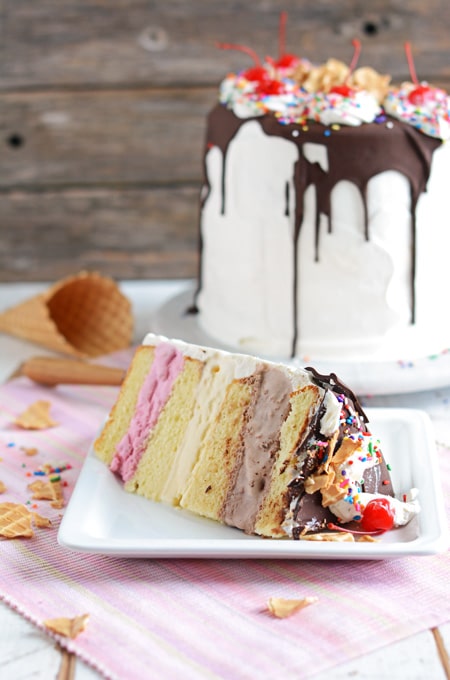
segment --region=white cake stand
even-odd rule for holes
[[[448,347],[428,356],[399,358],[394,360],[363,360],[353,361],[349,359],[343,360],[339,357],[325,361],[318,358],[310,357],[307,364],[312,366],[321,373],[327,374],[333,372],[356,393],[361,396],[411,393],[450,386],[450,338]],[[200,328],[196,315],[187,313],[193,301],[193,287],[189,285],[187,289],[175,295],[159,307],[154,313],[150,326],[153,332],[189,342],[231,351],[247,352],[226,345],[211,337]],[[305,363],[298,358],[290,360],[284,358],[264,357],[282,363],[304,367]]]

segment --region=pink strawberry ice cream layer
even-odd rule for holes
[[[183,353],[166,342],[156,346],[154,359],[150,370],[140,390],[135,411],[130,423],[128,430],[117,447],[115,454],[110,466],[112,471],[118,473],[125,482],[129,481],[135,473],[146,446],[149,436],[169,398],[174,382],[182,370],[184,363]]]

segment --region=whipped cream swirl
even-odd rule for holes
[[[391,89],[385,98],[384,105],[386,112],[392,116],[416,128],[425,134],[439,139],[446,140],[450,138],[450,98],[444,90],[430,86],[424,81],[419,86],[409,82],[402,84],[400,88]]]
[[[309,119],[312,119],[325,125],[339,124],[353,126],[358,126],[364,123],[371,123],[381,114],[382,110],[374,96],[369,92],[362,90],[352,90],[349,88],[348,93],[342,94],[340,92],[318,93],[309,95],[308,102],[308,108],[305,113]]]

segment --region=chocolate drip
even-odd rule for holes
[[[284,215],[289,217],[290,213],[290,203],[289,205],[290,199],[290,186],[288,182],[286,182],[285,189],[285,210]]]
[[[226,185],[225,181],[226,173],[226,160],[228,147],[231,141],[242,125],[243,121],[237,117],[221,105],[217,105],[208,117],[208,122],[203,157],[203,178],[202,195],[200,198],[200,210],[199,225],[201,221],[201,214],[204,206],[209,196],[211,188],[206,165],[206,156],[208,151],[211,147],[216,146],[221,150],[222,154],[221,201],[221,215],[225,214],[226,210]],[[197,314],[199,310],[197,304],[198,296],[202,288],[202,266],[203,240],[201,227],[199,230],[199,248],[198,282],[194,297],[193,303],[187,310],[187,314]]]
[[[298,498],[294,512],[295,521],[299,524],[292,529],[292,537],[295,541],[300,539],[305,530],[309,533],[316,533],[326,529],[329,523],[336,522],[336,518],[328,508],[324,508],[321,504],[321,494],[319,490],[313,494],[309,494],[303,491]]]
[[[222,176],[221,181],[222,191],[221,214],[225,214],[226,208],[226,189],[225,185],[226,167],[226,161],[228,146],[242,125],[243,121],[235,116],[229,110],[219,104],[208,118],[208,123],[203,167],[204,175],[204,185],[208,188],[201,202],[202,208],[205,203],[210,193],[210,184],[206,167],[206,151],[213,146],[217,146],[222,151]]]
[[[298,462],[302,461],[295,478],[288,484],[287,507],[296,499],[292,514],[295,525],[293,529],[292,537],[297,540],[306,527],[313,532],[326,527],[326,523],[333,520],[332,512],[322,507],[320,491],[312,495],[305,492],[305,481],[308,476],[315,473],[323,462],[323,458],[314,451],[314,442],[325,439],[320,432],[320,421],[325,412],[324,400],[312,417],[306,434],[300,443],[295,455]]]
[[[366,424],[368,422],[368,418],[363,409],[355,393],[336,376],[336,374],[332,373],[328,375],[319,373],[314,367],[308,367],[304,369],[312,373],[311,378],[315,384],[325,389],[329,389],[336,394],[343,394],[350,400],[354,408]]]
[[[379,463],[379,464],[365,470],[363,474],[363,488],[364,492],[376,494],[377,493],[394,496],[394,491],[389,472],[384,458],[382,458]]]
[[[226,185],[225,181],[226,173],[226,164],[227,156],[225,153],[222,157],[222,169],[221,192],[222,197],[221,206],[221,214],[225,216],[225,203]]]
[[[228,147],[238,130],[250,120],[257,121],[267,135],[285,138],[295,144],[299,151],[299,160],[293,167],[293,183],[295,190],[294,249],[294,296],[292,352],[294,357],[298,333],[297,322],[297,242],[304,216],[303,199],[308,186],[314,186],[316,195],[315,259],[320,260],[320,215],[328,217],[328,230],[332,232],[331,192],[338,183],[344,180],[352,182],[359,190],[364,208],[364,234],[366,239],[370,240],[367,200],[367,187],[371,178],[385,171],[394,170],[404,175],[409,182],[411,191],[411,222],[412,238],[411,273],[411,323],[415,322],[416,224],[416,209],[419,196],[425,191],[429,176],[433,153],[441,144],[440,140],[425,135],[406,123],[386,117],[386,124],[374,123],[364,124],[358,127],[342,126],[335,132],[318,123],[308,122],[308,131],[299,131],[298,124],[283,125],[272,115],[240,120],[233,112],[219,103],[210,114],[208,121],[207,147],[216,146],[223,152],[222,186],[222,211],[226,212],[225,168]],[[329,169],[326,173],[318,163],[312,163],[305,157],[303,146],[306,142],[323,145],[327,149]],[[203,199],[202,206],[209,195],[210,185],[204,163],[205,183],[208,190]],[[196,299],[202,285],[200,277]]]

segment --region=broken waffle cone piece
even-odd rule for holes
[[[114,281],[97,273],[82,272],[76,275],[66,278],[54,284],[46,291],[0,314],[0,331],[25,339],[57,352],[78,357],[94,357],[128,347],[131,343],[133,322],[130,302],[121,292]]]
[[[0,536],[10,539],[19,538],[30,538],[34,536],[32,524],[39,528],[50,527],[52,522],[47,518],[29,510],[25,505],[11,502],[0,503]]]
[[[301,540],[315,541],[320,542],[354,542],[354,537],[352,533],[344,531],[338,531],[334,532],[329,532],[310,534],[305,534],[301,536]]]
[[[39,514],[35,512],[32,512],[32,520],[34,525],[39,528],[45,528],[53,526],[50,519]]]
[[[30,457],[34,456],[38,454],[38,449],[34,447],[21,447],[21,449],[25,454],[26,456]]]
[[[311,596],[298,599],[272,598],[268,599],[268,611],[274,616],[278,618],[286,618],[294,614],[304,608],[318,601],[318,597]]]
[[[49,413],[51,405],[50,402],[43,400],[38,400],[30,405],[26,410],[15,419],[14,423],[19,427],[29,430],[39,430],[57,426],[59,424],[51,418]]]
[[[88,613],[71,618],[63,617],[48,619],[43,622],[45,627],[49,630],[65,637],[74,638],[79,634],[85,630],[89,617]]]
[[[10,539],[22,537],[27,538],[31,538],[34,534],[32,528],[32,513],[24,505],[10,502],[0,503],[0,536]]]
[[[62,487],[60,479],[44,481],[40,479],[29,484],[28,489],[33,493],[32,498],[35,500],[46,500],[51,501],[50,505],[54,508],[62,508],[64,505],[64,501]]]

